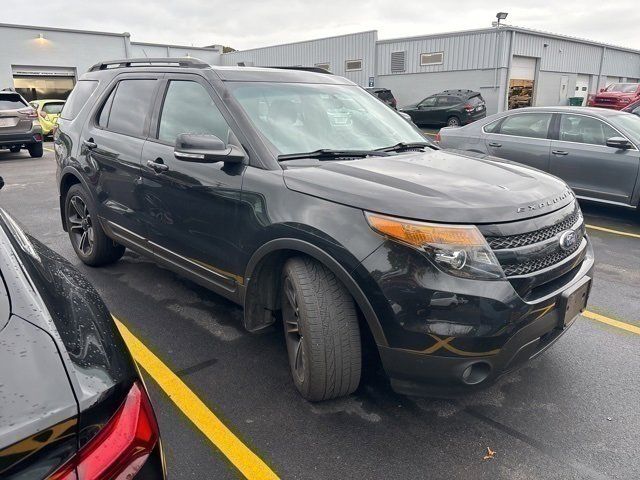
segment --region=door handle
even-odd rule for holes
[[[569,152],[567,151],[557,150],[553,150],[551,153],[555,155],[559,155],[563,156],[568,155]]]
[[[83,140],[82,143],[86,148],[90,150],[93,149],[97,148],[97,144],[92,140],[94,139],[91,139],[87,140]]]
[[[498,148],[502,146],[502,144],[500,143],[494,142],[490,142],[489,145],[490,147],[494,147]]]
[[[149,159],[146,163],[147,167],[153,170],[157,173],[162,173],[168,171],[169,169],[168,165],[164,164],[162,160],[162,159],[159,158],[154,161],[150,160]]]

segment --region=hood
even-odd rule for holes
[[[624,93],[626,92],[599,92],[596,96],[596,98],[607,98],[611,99],[626,98],[633,98],[637,95],[636,94],[635,92]]]
[[[551,212],[573,202],[573,193],[562,180],[537,170],[484,155],[462,154],[439,150],[384,157],[375,157],[345,161],[317,161],[299,169],[300,163],[288,162],[284,177],[287,187],[292,190],[369,211],[419,220],[449,223],[493,223],[515,221]]]

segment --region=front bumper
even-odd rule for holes
[[[508,281],[485,281],[456,278],[432,268],[416,256],[420,254],[404,247],[398,248],[391,242],[387,242],[362,263],[360,273],[372,275],[374,285],[379,288],[379,296],[371,302],[377,312],[385,337],[385,344],[377,343],[383,365],[395,391],[406,394],[453,395],[489,385],[500,376],[519,367],[548,348],[573,324],[573,320],[563,324],[564,315],[561,311],[562,293],[584,282],[586,277],[592,278],[594,259],[591,245],[587,238],[584,257],[578,266],[554,282],[554,290],[545,292],[543,296],[525,301]]]

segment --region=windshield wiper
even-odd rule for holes
[[[345,150],[323,149],[319,149],[314,151],[303,153],[284,154],[278,156],[278,161],[283,161],[299,159],[305,159],[309,158],[311,159],[326,160],[350,158],[365,158],[371,156],[388,156],[387,152],[380,150]]]
[[[376,150],[382,152],[400,152],[414,150],[427,147],[434,149],[440,149],[433,144],[429,142],[401,142],[397,144],[389,147],[384,147]]]

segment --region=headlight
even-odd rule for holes
[[[458,277],[492,280],[504,278],[504,274],[500,265],[481,233],[474,225],[451,225],[435,224],[402,219],[365,212],[366,219],[373,230],[396,241],[403,243],[423,252],[441,269]]]

